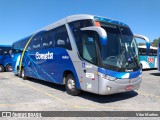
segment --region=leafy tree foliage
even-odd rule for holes
[[[158,39],[154,39],[152,43],[151,42],[151,46],[158,47],[158,43],[160,42],[160,36]]]
[[[160,42],[160,37],[158,38],[153,40],[153,42],[151,42],[151,46],[156,47],[158,47],[158,43]],[[138,43],[139,46],[144,45],[146,44],[144,43]]]

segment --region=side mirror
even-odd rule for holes
[[[134,34],[135,39],[136,38],[139,38],[145,41],[146,41],[146,46],[148,56],[150,53],[150,43],[149,39],[145,36],[137,34]]]
[[[95,26],[93,26],[89,27],[81,28],[81,31],[93,31],[97,32],[100,38],[100,43],[101,41],[102,45],[106,45],[107,41],[107,34],[105,30],[103,28]]]

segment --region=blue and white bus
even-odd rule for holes
[[[7,71],[9,72],[12,71],[12,66],[11,53],[12,53],[11,49],[11,45],[0,45],[0,72]]]
[[[160,72],[160,41],[159,43],[157,53],[157,58],[158,60],[157,59],[158,63],[158,69]]]
[[[157,47],[154,47],[150,46],[150,50],[148,54],[147,51],[145,44],[144,46],[138,46],[139,52],[140,62],[143,70],[144,69],[152,69],[157,68]]]
[[[73,95],[78,95],[81,90],[91,92],[97,94],[104,95],[130,91],[137,89],[140,85],[142,80],[141,77],[142,70],[140,65],[138,53],[138,47],[133,34],[130,29],[128,25],[118,21],[102,17],[91,15],[85,15],[77,15],[69,16],[37,31],[26,39],[26,38],[18,42],[15,42],[13,46],[16,46],[17,44],[21,44],[21,41],[26,40],[27,42],[21,55],[20,64],[15,67],[14,68],[20,71],[19,76],[23,78],[30,77],[59,84],[65,85],[68,94]],[[14,59],[18,58],[14,54]]]
[[[144,45],[138,46],[139,52],[139,56],[140,62],[142,69],[152,69],[157,68],[157,48],[155,47],[150,46],[150,42],[148,38],[145,36],[137,34],[134,35],[137,42],[139,42],[143,40],[144,42],[145,40],[146,45]]]

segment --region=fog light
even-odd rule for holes
[[[110,92],[111,88],[111,87],[107,86],[107,88]]]
[[[142,75],[137,76],[140,78],[142,78]]]

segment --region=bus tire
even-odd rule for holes
[[[18,77],[22,78],[22,73],[18,67],[17,71]]]
[[[12,67],[9,63],[6,67],[6,72],[11,72],[12,71]]]
[[[0,72],[4,72],[4,68],[3,65],[0,65]]]
[[[21,72],[21,73],[23,80],[26,80],[27,78],[25,74],[24,67]]]
[[[65,87],[68,94],[75,96],[79,94],[80,92],[80,90],[76,88],[75,79],[73,75],[72,74],[68,74],[65,79],[66,79],[65,82]]]

